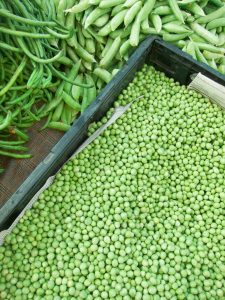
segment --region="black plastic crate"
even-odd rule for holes
[[[75,151],[87,136],[87,130],[90,123],[99,120],[109,109],[120,93],[128,84],[133,78],[136,72],[141,69],[144,63],[151,64],[161,71],[165,72],[167,76],[171,77],[183,84],[187,85],[190,81],[190,75],[196,73],[200,72],[219,83],[225,85],[225,77],[213,69],[202,63],[199,63],[183,52],[174,46],[164,42],[157,37],[151,36],[142,43],[134,53],[123,68],[103,90],[91,105],[74,123],[72,127],[60,140],[54,147],[46,158],[37,167],[3,206],[0,211],[0,231],[9,227],[9,226],[36,193],[44,184],[49,177],[55,174]]]

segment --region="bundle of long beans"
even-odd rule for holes
[[[68,130],[70,123],[80,109],[80,105],[72,99],[71,94],[72,85],[88,87],[92,84],[83,84],[75,81],[76,75],[79,69],[80,63],[72,67],[73,63],[70,59],[64,56],[65,51],[58,41],[67,39],[72,36],[74,29],[68,30],[55,19],[56,11],[52,1],[43,2],[47,5],[43,7],[39,1],[25,1],[13,0],[0,2],[0,155],[18,158],[27,158],[32,155],[25,153],[28,149],[22,145],[28,140],[27,129],[35,122],[48,115],[48,119],[43,128],[50,127],[62,130]],[[62,97],[69,103],[69,120],[62,122],[55,118],[56,122],[52,122],[52,109],[58,105]]]

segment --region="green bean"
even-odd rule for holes
[[[32,120],[36,121],[40,121],[40,118],[38,117],[29,110],[27,110],[28,115],[30,116]]]
[[[194,14],[194,15],[199,16],[205,16],[205,13],[203,9],[196,3],[192,3],[192,4],[187,6],[186,9],[187,10]]]
[[[93,39],[91,38],[87,39],[86,38],[86,42],[85,47],[90,54],[94,54],[96,50],[95,45],[95,43]]]
[[[23,146],[17,145],[8,145],[4,144],[6,145],[0,143],[0,148],[8,150],[23,151],[28,151],[28,148]]]
[[[190,55],[195,59],[197,59],[195,51],[195,46],[193,42],[191,41],[190,41],[187,43],[186,52]]]
[[[108,8],[104,9],[102,9],[98,7],[94,9],[88,16],[85,22],[84,27],[85,29],[95,22],[98,18],[108,13],[109,11],[109,9]]]
[[[32,54],[26,46],[22,38],[17,38],[17,40],[21,48],[28,57],[34,61],[41,64],[49,64],[56,61],[62,56],[64,55],[63,50],[59,51],[54,57],[47,59],[43,59],[36,56]]]
[[[99,3],[99,7],[102,8],[108,8],[119,5],[120,4],[122,4],[126,1],[122,0],[103,0]]]
[[[129,36],[131,32],[132,24],[128,25],[125,29],[118,29],[110,33],[109,36],[110,38],[114,39],[118,37],[122,38],[121,39],[125,38]]]
[[[144,32],[149,30],[150,26],[149,23],[149,18],[146,18],[143,22],[142,20],[141,26],[141,30],[145,31]]]
[[[219,18],[211,21],[207,24],[206,29],[209,30],[216,28],[220,26],[225,26],[225,17],[221,18]]]
[[[86,51],[82,46],[78,44],[76,51],[77,55],[81,58],[88,62],[92,63],[96,61],[95,60],[94,56]]]
[[[214,59],[210,59],[212,60],[208,60],[208,62],[209,66],[215,69],[216,70],[218,70],[216,63]]]
[[[161,18],[162,22],[162,24],[164,24],[176,21],[178,19],[173,15],[167,15]]]
[[[186,46],[187,42],[184,41],[184,40],[180,40],[173,43],[173,44],[177,46],[177,47],[181,49]]]
[[[124,4],[122,5],[125,7],[129,8],[133,6],[137,1],[140,1],[138,0],[126,0]]]
[[[24,141],[28,141],[29,140],[29,136],[25,133],[17,128],[12,128],[11,130],[10,128],[10,133],[15,134],[19,137],[23,139]]]
[[[221,32],[219,35],[219,44],[217,45],[222,46],[224,47],[225,41],[225,32]]]
[[[64,87],[65,82],[63,82],[65,81],[61,82],[57,90],[56,89],[55,97],[49,102],[45,108],[44,113],[45,115],[59,105],[62,99],[62,94]]]
[[[0,16],[2,16],[8,18],[9,18],[18,22],[34,26],[46,26],[53,27],[57,24],[55,22],[51,21],[43,21],[35,20],[24,18],[20,16],[16,15],[5,9],[0,9]]]
[[[112,73],[112,77],[113,77],[121,70],[119,69],[113,69]]]
[[[86,88],[89,88],[92,87],[84,84],[81,84],[75,81],[71,81],[68,79],[67,78],[63,73],[57,70],[51,65],[49,65],[49,67],[56,76],[62,79],[66,82],[71,83],[74,85],[78,85]]]
[[[195,51],[197,59],[201,62],[204,62],[202,63],[208,64],[208,63],[206,59],[202,53],[199,49],[197,45],[195,43]]]
[[[74,31],[73,30],[69,30],[67,34],[62,34],[58,33],[50,28],[46,27],[46,31],[51,35],[51,39],[53,37],[55,37],[59,39],[68,39],[72,37]]]
[[[215,20],[224,16],[225,12],[225,4],[224,6],[209,14],[205,16],[198,18],[198,20],[197,20],[199,24],[204,24],[208,23],[213,20]]]
[[[9,101],[8,104],[10,105],[14,105],[19,103],[23,100],[25,99],[33,92],[32,89],[27,90],[24,94],[20,95],[22,96],[16,97],[16,98]]]
[[[119,12],[119,13],[112,18],[110,22],[111,30],[114,31],[123,23],[124,19],[125,16],[128,10],[126,9]]]
[[[79,86],[75,86],[75,84],[72,88],[71,94],[75,101],[79,101],[80,96],[82,96],[83,88]],[[83,81],[83,75],[81,74],[79,74],[76,79],[77,82],[82,83]]]
[[[214,51],[214,53],[207,50],[205,50],[204,49],[203,54],[207,60],[210,59],[208,60],[217,59],[224,57],[224,54],[216,53]]]
[[[73,109],[79,111],[80,111],[81,108],[79,103],[77,101],[73,101],[75,100],[68,94],[64,91],[63,90],[62,97],[65,103]]]
[[[7,28],[0,26],[0,32],[7,34],[9,34],[15,36],[22,37],[26,37],[40,39],[50,39],[53,37],[49,34],[44,34],[34,33],[22,31],[15,30]]]
[[[219,40],[218,36],[217,36],[213,34],[207,30],[202,26],[195,22],[191,24],[190,25],[190,26],[193,30],[194,31],[199,35],[201,36],[206,40],[212,44],[217,45],[219,44]]]
[[[155,14],[152,14],[151,19],[153,25],[156,30],[157,34],[158,33],[161,31],[162,27],[162,22],[160,16]]]
[[[35,82],[37,79],[39,75],[39,69],[36,65],[35,68],[34,68],[32,73],[29,78],[27,84],[27,88],[29,88],[33,87]]]
[[[23,70],[27,62],[27,58],[25,57],[24,57],[21,62],[17,69],[16,70],[14,74],[3,89],[0,92],[0,97],[4,95],[6,93],[7,93],[10,88],[15,82],[18,77]]]
[[[82,103],[84,102],[82,100],[81,111],[81,113],[83,108],[83,111],[91,104],[94,99],[95,101],[96,95],[96,89],[95,84],[91,76],[87,74],[86,75],[86,82],[93,85],[93,87],[89,89],[86,89],[86,99],[87,99],[86,103]]]
[[[165,32],[162,30],[161,29],[160,33],[157,33],[156,29],[152,27],[148,27],[150,28],[142,28],[141,32],[145,34],[145,35],[148,34],[157,35],[161,35]]]
[[[115,17],[115,15],[116,15],[124,9],[123,4],[119,4],[121,5],[114,6],[111,12],[111,17]]]
[[[161,15],[170,15],[172,12],[171,8],[169,6],[165,5],[166,6],[161,6],[154,9],[153,12],[154,14]]]
[[[80,60],[78,56],[76,54],[74,50],[68,46],[67,47],[67,53],[71,60],[75,63],[76,63]]]
[[[61,122],[51,122],[48,124],[48,128],[54,129],[66,132],[67,131],[71,128],[71,126],[67,124],[65,124]]]
[[[69,107],[68,105],[64,103],[64,108],[61,115],[61,119],[60,119],[62,123],[69,125],[70,125],[71,121],[71,110],[70,112]]]
[[[76,32],[74,32],[71,38],[66,41],[69,46],[75,48],[76,49],[78,44],[77,37],[77,36]]]
[[[68,75],[67,74],[67,78],[71,81],[75,80],[79,71],[81,63],[81,60],[79,60],[71,69]],[[66,82],[64,85],[64,91],[69,94],[71,93],[72,85],[71,83]]]
[[[103,50],[101,54],[101,57],[104,57],[111,47],[113,42],[113,39],[110,37],[108,37],[107,41]]]
[[[156,8],[162,6],[168,5],[168,4],[167,0],[162,0],[164,1],[160,0],[162,1],[156,1],[154,8]]]
[[[144,21],[149,15],[153,9],[156,2],[156,0],[146,0],[145,4],[144,5],[141,9],[140,12],[139,12],[137,17],[140,22]]]
[[[131,48],[130,42],[131,41],[127,40],[121,45],[119,52],[121,57],[125,57],[125,56]]]
[[[137,16],[134,23],[132,25],[130,37],[130,42],[131,46],[136,47],[134,46],[138,46],[139,42],[140,29],[141,29],[140,21],[138,17],[139,16]]]
[[[92,36],[88,31],[87,29],[83,29],[85,28],[81,26],[82,32],[82,33],[84,37],[90,39],[88,38],[92,38]]]
[[[79,3],[75,5],[71,8],[65,10],[65,12],[70,13],[74,13],[76,14],[84,11],[90,7],[92,5],[89,2],[89,0],[82,0],[84,1],[80,1]]]
[[[93,71],[93,75],[94,74],[98,77],[103,81],[107,83],[111,80],[112,76],[111,75],[107,70],[101,68],[97,68]]]
[[[22,53],[21,49],[18,48],[7,44],[8,43],[0,42],[0,48],[3,48],[7,50],[20,53],[21,51]]]
[[[195,42],[206,43],[206,41],[207,40],[203,39],[203,37],[201,37],[197,34],[196,33],[192,33],[190,36],[190,39]]]
[[[219,64],[218,71],[221,72],[223,74],[225,74],[225,64],[221,64],[220,66]]]
[[[31,108],[34,103],[36,99],[35,100],[35,96],[32,96],[30,100],[20,108],[23,109],[25,111]]]
[[[8,127],[10,124],[12,120],[12,115],[11,111],[8,111],[6,118],[4,119],[2,123],[0,123],[0,130],[2,130]]]
[[[58,63],[62,64],[66,66],[72,66],[73,65],[73,61],[69,58],[65,56],[63,56],[58,59]]]
[[[111,31],[111,24],[109,23],[107,23],[103,28],[102,27],[98,33],[99,36],[107,36]]]
[[[88,106],[88,103],[87,105],[88,101],[88,97],[87,92],[88,94],[87,89],[84,89],[83,94],[81,106],[81,115]]]
[[[225,53],[225,48],[221,48],[216,46],[214,46],[210,44],[198,42],[196,44],[200,50],[207,50],[211,52],[218,53],[222,54]]]
[[[89,27],[87,30],[91,35],[92,36],[94,37],[99,44],[105,44],[105,38],[103,36],[99,36],[94,30]],[[106,25],[103,27],[104,28]]]
[[[142,3],[143,2],[139,1],[134,4],[134,5],[130,7],[126,14],[124,18],[124,23],[126,27],[133,22],[133,21],[137,14],[140,10],[142,5]]]
[[[183,23],[184,23],[184,18],[182,12],[181,12],[179,7],[176,1],[177,0],[168,0],[169,5],[172,11],[177,18],[177,19]]]
[[[93,67],[93,63],[87,62],[88,61],[83,61],[82,63],[85,68],[86,69],[90,71],[92,71]]]
[[[64,102],[60,102],[58,106],[56,108],[53,114],[52,115],[52,121],[59,121],[64,107]]]
[[[82,13],[79,14],[82,14],[81,20],[82,19],[80,23],[82,26],[83,29],[84,27],[84,23],[85,25],[86,20],[90,14],[91,12],[92,14],[92,11],[96,8],[92,6],[89,7],[89,8]]]
[[[49,124],[51,121],[53,113],[51,111],[48,115],[47,119],[43,126],[38,130],[41,131],[47,128]]]
[[[192,31],[184,26],[176,24],[171,22],[171,23],[164,24],[163,27],[165,30],[171,33],[189,33]]]
[[[180,40],[186,38],[189,34],[189,33],[173,34],[167,33],[163,33],[163,40],[170,42],[172,42]]]
[[[5,141],[1,140],[0,142],[0,146],[7,145],[20,145],[25,143],[25,141],[19,141],[9,140]]]
[[[101,60],[100,62],[100,66],[105,67],[109,65],[110,64],[117,53],[120,47],[121,42],[121,38],[119,37],[117,37],[113,42],[111,48],[105,55]]]
[[[80,47],[85,47],[85,37],[84,37],[80,26],[78,26],[77,35],[78,40],[78,44],[79,44],[82,46]],[[78,47],[78,46],[77,44],[76,50]]]
[[[65,25],[69,30],[73,30],[75,25],[75,15],[73,14],[69,14],[66,16]]]
[[[25,158],[23,159],[28,158],[32,157],[32,155],[30,154],[21,154],[9,152],[0,150],[0,155],[10,157],[19,159],[22,158],[20,159]]]
[[[103,27],[108,22],[110,17],[109,14],[106,14],[102,16],[96,20],[93,24],[98,27]]]

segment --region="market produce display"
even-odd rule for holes
[[[170,0],[164,1],[121,0],[115,1],[84,0],[80,1],[70,0],[58,0],[44,1],[38,0],[22,1],[18,0],[12,1],[2,0],[0,4],[0,35],[1,39],[0,48],[1,87],[0,92],[0,155],[18,158],[29,158],[28,149],[24,145],[28,139],[27,130],[34,123],[45,117],[47,121],[43,128],[47,127],[60,130],[67,131],[75,118],[87,108],[101,90],[119,70],[134,50],[145,37],[150,34],[155,34],[160,36],[166,41],[174,43],[198,60],[208,64],[222,73],[225,73],[225,6],[224,1],[219,0],[215,1]]]
[[[35,0],[24,1],[18,0],[13,1],[2,0],[0,4],[0,68],[1,72],[0,93],[0,155],[19,158],[30,158],[27,147],[23,145],[28,140],[27,129],[34,123],[45,117],[47,121],[43,128],[50,128],[67,131],[74,119],[86,109],[102,89],[120,69],[140,42],[150,34],[159,35],[166,41],[173,43],[191,55],[199,61],[208,64],[225,75],[225,2],[221,0],[203,0],[199,1],[187,0],[178,1],[174,0],[163,1],[147,0],[84,0],[80,1],[72,0],[54,0],[49,1]]]
[[[56,177],[52,185],[41,194],[31,210],[27,211],[0,248],[0,298],[3,299],[88,300],[114,299],[119,300],[177,300],[222,300],[225,296],[225,240],[224,219],[225,197],[224,187],[225,177],[225,112],[206,98],[188,89],[146,64],[115,102],[115,107],[129,103],[140,94],[144,96],[132,104],[129,110],[92,143],[76,156],[66,163]],[[108,120],[113,109],[101,121],[91,126],[90,134]]]
[[[225,74],[224,54],[225,52],[225,1],[203,1],[183,0],[179,1],[173,0],[162,1],[148,0],[121,0],[115,1],[101,0],[87,0],[77,1],[71,0],[67,2],[59,0],[57,5],[64,3],[65,12],[69,14],[64,17],[64,24],[70,23],[71,19],[75,20],[76,27],[78,30],[69,42],[69,45],[77,49],[76,53],[80,58],[79,50],[81,46],[94,56],[92,61],[87,59],[83,51],[81,57],[87,70],[93,70],[97,76],[95,62],[97,62],[97,68],[112,72],[121,67],[120,62],[128,59],[135,47],[149,34],[160,35],[166,41],[174,43],[199,61],[208,64],[214,68]],[[98,77],[107,83],[110,74]]]
[[[77,76],[80,66],[80,60],[75,64],[65,56],[65,52],[62,47],[58,48],[57,43],[71,37],[74,30],[68,30],[56,20],[52,21],[56,13],[53,2],[50,1],[49,5],[43,6],[36,1],[23,2],[17,0],[13,1],[1,1],[0,6],[0,17],[1,21],[0,32],[0,74],[1,78],[0,101],[0,155],[18,158],[27,158],[31,155],[23,152],[29,150],[22,145],[29,139],[26,131],[33,123],[38,121],[44,117],[48,117],[43,129],[47,127],[63,130],[68,130],[71,123],[77,114],[89,104],[90,98],[95,98],[92,81],[86,74],[87,82],[81,82]],[[87,88],[91,92],[86,92],[87,96],[83,102],[79,104],[74,94],[72,98],[72,86],[76,86],[76,96],[79,88]]]

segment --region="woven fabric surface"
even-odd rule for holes
[[[5,157],[0,157],[0,161],[1,165],[6,168],[5,172],[0,176],[0,208],[10,197],[19,187],[23,182],[31,173],[40,162],[46,157],[53,147],[63,135],[64,133],[53,130],[46,129],[41,131],[38,131],[44,123],[40,122],[35,124],[32,128],[30,128],[28,133],[30,137],[30,139],[26,145],[28,146],[33,157],[29,159],[9,159]]]

